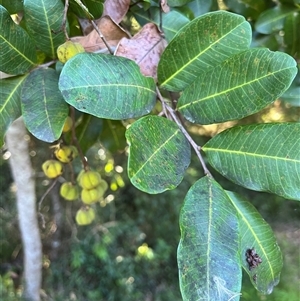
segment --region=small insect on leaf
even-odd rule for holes
[[[261,263],[262,263],[262,260],[258,254],[257,254],[255,249],[253,248],[249,249],[247,249],[246,254],[246,261],[248,262],[249,266],[249,270],[251,270],[255,268]]]

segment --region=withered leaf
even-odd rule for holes
[[[130,0],[106,0],[104,4],[104,8],[102,16],[108,15],[109,16],[117,23],[120,23],[126,14],[129,8],[130,2]]]
[[[119,41],[124,37],[128,37],[128,34],[117,24],[108,16],[105,16],[97,20],[97,25],[99,29],[112,49],[115,49]],[[95,29],[93,29],[88,35],[84,36],[70,38],[73,42],[77,42],[81,43],[87,52],[98,52],[107,49],[104,43]]]
[[[161,35],[156,25],[152,23],[147,23],[132,39],[122,38],[119,43],[116,50],[115,55],[125,57],[134,61],[140,66],[141,73],[146,76],[152,76],[156,81],[157,77],[157,68],[160,57],[167,45],[166,41]]]

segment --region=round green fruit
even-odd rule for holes
[[[72,201],[78,199],[79,195],[79,190],[78,186],[73,184],[70,182],[66,182],[62,184],[60,188],[60,195],[65,199],[69,201]]]
[[[78,210],[76,215],[75,219],[78,225],[88,225],[92,223],[95,218],[95,214],[94,209],[89,207],[85,207]]]
[[[61,162],[56,160],[46,160],[42,165],[42,169],[45,175],[49,178],[55,178],[59,176],[63,173],[63,166]]]
[[[101,180],[101,177],[99,173],[95,171],[87,171],[80,173],[78,177],[79,183],[79,184],[83,189],[87,189],[89,190],[97,187],[99,184]]]

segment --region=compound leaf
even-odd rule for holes
[[[192,186],[186,195],[180,215],[180,221],[181,237],[178,249],[177,255],[179,271],[180,287],[182,295],[184,301],[193,300],[213,300],[226,301],[231,300],[238,301],[240,294],[242,275],[240,264],[239,245],[239,237],[238,218],[235,210],[225,192],[219,184],[209,177],[203,177]]]
[[[271,123],[269,124],[262,124],[239,126],[226,130],[217,135],[207,142],[202,149],[205,153],[210,164],[219,172],[224,176],[237,184],[253,190],[270,192],[284,197],[289,199],[300,200],[300,146],[300,123]]]
[[[35,70],[27,77],[22,89],[21,99],[22,113],[26,127],[34,136],[43,141],[48,142],[53,142],[59,138],[62,132],[65,120],[68,115],[69,109],[60,92],[58,89],[58,75],[56,71],[52,69],[44,69],[40,68]]]
[[[70,105],[74,106],[77,110],[91,114],[97,117],[109,119],[119,120],[143,116],[149,113],[155,105],[156,99],[155,83],[153,78],[143,76],[137,64],[130,60],[122,57],[89,53],[81,53],[70,59],[65,65],[60,75],[59,86],[64,98]]]
[[[194,81],[199,74],[219,64],[231,56],[248,48],[251,41],[251,27],[244,17],[224,11],[219,11],[206,14],[195,19],[182,28],[173,39],[162,54],[158,67],[158,82],[162,88],[172,91],[181,91]]]
[[[146,116],[133,123],[126,131],[126,137],[130,146],[128,164],[128,174],[132,184],[141,190],[153,194],[176,188],[182,180],[185,171],[190,163],[191,152],[190,145],[180,130],[174,122],[164,118],[156,116]]]
[[[231,57],[220,65],[199,76],[182,94],[179,100],[177,109],[190,121],[195,123],[208,124],[243,118],[244,117],[259,111],[275,100],[290,86],[297,73],[296,61],[288,55],[280,52],[272,52],[267,49],[260,49],[250,49]]]
[[[270,226],[262,217],[252,204],[234,192],[226,191],[227,194],[238,213],[239,218],[240,240],[240,252],[242,265],[244,269],[248,274],[253,285],[263,294],[270,294],[275,286],[279,283],[280,274],[283,264],[283,260],[281,252],[273,232]],[[250,265],[247,261],[247,253],[253,248],[258,256],[259,256],[262,262],[256,266],[254,265]]]

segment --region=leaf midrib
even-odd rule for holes
[[[197,100],[193,100],[190,102],[184,105],[180,106],[178,106],[178,110],[181,109],[185,108],[189,106],[197,104],[209,99],[217,97],[222,95],[236,90],[252,84],[259,81],[264,79],[268,77],[276,75],[277,73],[281,73],[283,71],[288,70],[293,67],[289,67],[282,69],[278,70],[275,72],[269,73],[265,75],[260,77],[237,86],[231,88],[226,90],[221,90],[223,91],[213,94],[212,94],[203,98],[201,98]]]
[[[203,147],[202,149],[205,153],[205,150],[209,151],[213,151],[221,153],[230,153],[237,154],[241,156],[258,157],[276,160],[279,160],[292,162],[299,163],[300,165],[300,160],[287,158],[283,157],[279,157],[267,155],[258,154],[254,153],[247,152],[235,150],[225,149],[212,148],[208,147]]]
[[[151,162],[152,159],[168,142],[180,132],[180,131],[178,128],[162,145],[156,149],[153,153],[144,163],[136,172],[136,173],[131,176],[132,179],[137,177],[137,176],[149,162]]]
[[[196,60],[204,53],[206,52],[216,44],[218,43],[234,31],[239,27],[245,23],[245,21],[243,21],[243,22],[239,24],[231,30],[225,35],[222,36],[222,37],[211,44],[192,59],[190,60],[184,65],[180,68],[171,76],[159,85],[163,86],[166,85],[167,85],[169,81],[170,81],[177,76],[176,75],[180,73]]]
[[[267,260],[268,265],[271,272],[272,277],[273,281],[275,279],[274,275],[274,271],[272,267],[271,261],[270,261],[268,256],[266,252],[261,243],[261,242],[256,234],[255,230],[253,229],[244,215],[236,205],[234,201],[230,202],[232,203],[239,214],[242,218],[245,223],[255,239],[258,244],[260,248],[260,249],[264,255]],[[227,194],[230,199],[232,198]]]

